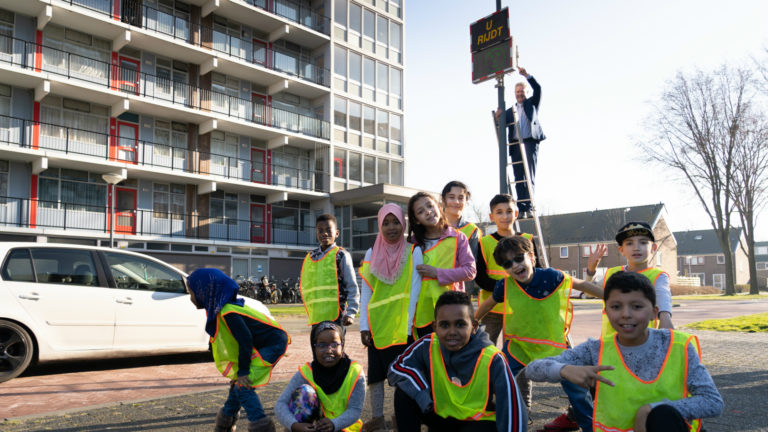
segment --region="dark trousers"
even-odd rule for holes
[[[515,183],[517,205],[520,212],[530,211],[532,207],[531,202],[531,196],[533,190],[529,191],[526,183],[524,182],[525,178],[525,173],[523,164],[517,164],[513,166],[513,171],[516,184]],[[539,141],[529,138],[523,140],[526,151],[526,156],[530,174],[530,181],[532,189],[534,188],[535,178]],[[519,144],[513,144],[509,146],[509,153],[513,163],[522,161],[522,155]]]
[[[422,424],[428,426],[430,432],[445,431],[468,432],[496,432],[496,424],[492,421],[463,421],[453,418],[444,418],[439,416],[432,411],[426,413],[422,412],[417,403],[404,392],[396,387],[394,398],[395,419],[398,432],[420,432]]]
[[[646,430],[649,432],[686,432],[690,430],[685,420],[676,409],[669,405],[660,405],[651,410],[646,420]]]

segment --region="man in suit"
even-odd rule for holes
[[[539,142],[546,138],[538,120],[538,109],[541,98],[541,87],[533,77],[522,67],[518,67],[519,73],[526,78],[533,91],[533,95],[529,98],[525,98],[525,82],[515,84],[515,93],[516,103],[506,111],[506,121],[508,128],[508,143],[515,143],[509,147],[509,153],[513,163],[522,161],[521,153],[514,121],[516,112],[519,119],[520,128],[519,135],[525,145],[526,154],[530,175],[530,181],[532,188],[534,184]],[[526,183],[521,181],[525,179],[523,164],[515,164],[513,169],[516,185],[517,204],[520,218],[532,217],[531,195],[533,191],[529,191]],[[496,120],[498,121],[501,115],[501,110],[496,110]]]

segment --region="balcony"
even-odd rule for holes
[[[0,144],[18,148],[34,148],[90,157],[100,160],[105,160],[146,167],[149,171],[159,168],[175,171],[253,183],[256,188],[260,185],[277,186],[317,192],[328,192],[322,186],[324,182],[315,180],[329,174],[314,170],[267,163],[263,150],[258,152],[260,158],[251,160],[212,153],[193,151],[160,143],[123,136],[115,135],[5,116],[0,116]],[[270,187],[264,193],[274,191]]]
[[[46,72],[54,76],[86,83],[126,96],[137,102],[150,102],[153,106],[147,109],[148,113],[165,116],[187,122],[194,121],[201,123],[210,119],[210,112],[223,115],[239,123],[249,123],[290,132],[314,138],[329,139],[330,127],[327,121],[294,112],[265,105],[261,97],[252,101],[232,96],[173,80],[168,77],[153,75],[138,71],[132,63],[128,66],[119,66],[34,43],[0,35],[0,66],[6,65],[27,70]],[[190,119],[189,112],[170,112],[163,106],[158,105],[172,105],[197,111],[198,119]],[[270,139],[281,135],[273,133],[260,133],[254,129],[243,133],[242,128],[236,132],[264,139]],[[82,98],[84,93],[82,88],[58,90],[61,95]],[[97,100],[111,104],[117,103],[121,98],[105,101],[102,93],[91,93],[89,100]],[[39,51],[42,55],[36,66],[33,53]],[[7,82],[13,85],[19,85],[12,75]],[[27,83],[27,87],[37,87],[36,83]],[[6,77],[0,71],[0,79]]]
[[[173,213],[152,210],[115,208],[114,221],[114,231],[116,235],[131,238],[135,236],[205,240],[217,240],[241,242],[302,246],[310,246],[316,243],[313,226],[295,224],[291,225],[268,222],[229,218],[222,216]],[[24,198],[0,197],[0,227],[11,228],[89,232],[99,236],[109,234],[109,207],[48,201]]]

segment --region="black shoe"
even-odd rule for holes
[[[533,214],[532,211],[528,210],[524,211],[521,211],[518,216],[518,219],[522,220],[523,219],[531,219],[533,218]]]

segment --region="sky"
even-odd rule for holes
[[[666,84],[679,72],[710,71],[723,64],[748,65],[755,58],[768,59],[768,2],[763,0],[726,2],[706,0],[664,1],[567,0],[502,1],[502,7],[509,7],[510,31],[519,50],[519,63],[543,86],[539,118],[547,139],[540,144],[536,180],[536,203],[540,215],[565,213],[663,203],[667,210],[666,218],[673,231],[712,229],[708,218],[689,185],[671,170],[644,163],[637,143],[649,133],[647,119]],[[498,189],[498,148],[490,112],[498,106],[495,80],[472,85],[469,24],[495,11],[496,0],[405,0],[405,134],[406,186],[437,192],[450,180],[459,179],[469,186],[474,202],[484,209]],[[756,240],[768,240],[768,209],[757,217]],[[513,86],[524,78],[514,71],[505,78],[507,107],[514,101]]]

